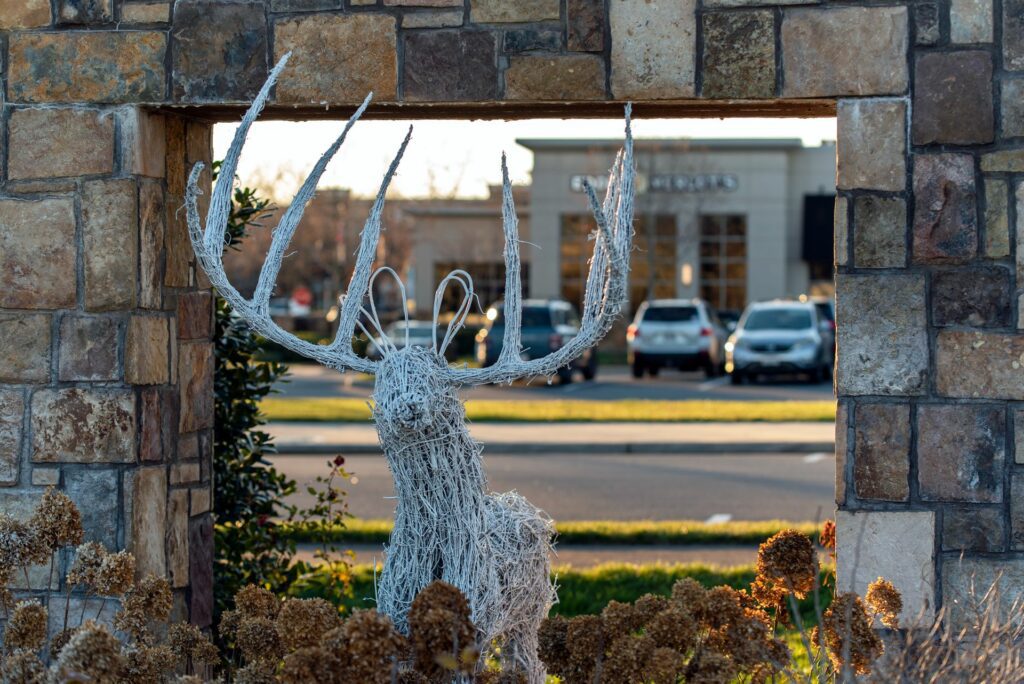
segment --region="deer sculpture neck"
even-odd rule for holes
[[[588,184],[586,190],[596,224],[579,334],[561,348],[543,357],[523,361],[521,339],[521,270],[517,221],[507,166],[502,158],[505,280],[505,328],[499,360],[487,369],[449,366],[444,359],[445,349],[466,318],[473,300],[471,279],[464,271],[455,271],[440,282],[434,300],[435,331],[445,289],[454,282],[466,295],[441,341],[428,348],[395,345],[382,331],[371,296],[368,311],[362,306],[379,273],[397,274],[387,267],[373,270],[386,191],[412,135],[408,132],[385,176],[364,227],[347,295],[341,301],[336,338],[330,345],[315,345],[285,331],[269,316],[269,300],[289,243],[323,172],[370,101],[369,95],[314,167],[278,223],[252,299],[242,296],[226,277],[223,261],[225,231],[231,215],[232,185],[246,135],[267,100],[290,55],[285,55],[275,66],[236,131],[214,187],[204,225],[199,213],[201,163],[194,166],[187,181],[186,204],[190,238],[199,263],[222,298],[261,335],[328,367],[376,374],[374,417],[381,445],[392,471],[398,502],[395,523],[377,589],[377,607],[405,632],[408,610],[416,593],[436,578],[452,583],[466,595],[478,630],[476,646],[482,650],[481,667],[492,654],[532,684],[542,684],[546,675],[538,656],[538,629],[554,598],[548,563],[553,529],[552,520],[516,493],[487,493],[480,446],[468,434],[458,388],[473,384],[509,382],[519,378],[554,374],[606,335],[627,296],[628,268],[633,235],[634,169],[628,105],[625,144],[611,170],[603,203]],[[352,339],[359,326],[383,354],[379,362],[355,354]],[[373,334],[362,325],[365,319],[376,329]]]

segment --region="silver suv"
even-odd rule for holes
[[[788,373],[806,373],[812,382],[819,382],[831,376],[832,368],[831,342],[823,333],[823,323],[814,302],[773,301],[752,304],[748,306],[726,346],[726,370],[730,373],[733,384],[739,384],[748,378],[752,380],[761,375]]]
[[[724,363],[724,344],[728,334],[714,309],[706,301],[698,299],[688,300],[666,299],[645,301],[639,308],[633,322],[627,330],[628,360],[635,378],[641,378],[646,370],[653,377],[663,367],[674,367],[683,370],[702,369],[709,378],[721,374]]]

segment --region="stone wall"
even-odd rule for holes
[[[1018,289],[1023,287],[1024,156],[1024,5],[1021,0],[922,0],[911,3],[729,0],[278,0],[242,1],[0,0],[0,66],[3,83],[0,192],[0,478],[3,508],[24,507],[45,483],[57,482],[85,504],[92,536],[137,549],[147,569],[166,572],[183,592],[191,582],[192,620],[208,621],[209,559],[210,296],[192,263],[179,207],[188,162],[209,156],[209,120],[235,118],[280,55],[293,50],[292,62],[278,86],[269,116],[328,116],[348,110],[372,88],[381,114],[613,113],[626,98],[638,102],[637,111],[695,111],[720,115],[763,111],[837,114],[839,121],[836,252],[839,319],[837,485],[841,583],[861,587],[879,574],[890,575],[907,595],[908,615],[961,595],[969,576],[1024,575],[1024,447],[1016,448],[1024,423],[1024,349]]]

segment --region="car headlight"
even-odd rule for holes
[[[814,348],[816,345],[816,341],[812,339],[803,339],[798,341],[793,345],[792,349],[796,351],[805,351]]]

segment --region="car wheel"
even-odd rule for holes
[[[744,377],[740,372],[736,371],[730,374],[730,381],[732,385],[740,385],[743,383]]]
[[[632,376],[636,379],[642,378],[644,373],[644,366],[640,363],[638,361],[634,361],[631,368],[632,372]]]

